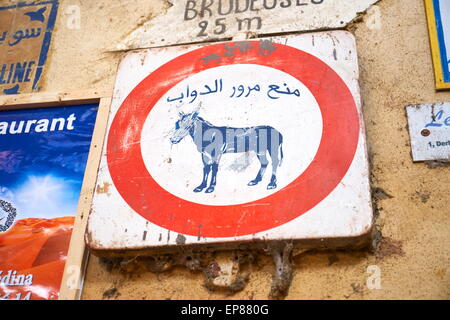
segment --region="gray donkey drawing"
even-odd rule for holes
[[[261,181],[269,163],[267,156],[267,152],[272,160],[272,175],[269,183],[267,187],[268,190],[277,188],[276,170],[280,166],[283,158],[283,148],[282,150],[283,137],[281,133],[273,127],[267,126],[259,126],[243,128],[237,128],[222,126],[215,126],[199,116],[198,110],[187,114],[183,113],[179,113],[180,118],[175,124],[175,129],[170,138],[171,144],[177,144],[189,134],[202,157],[203,165],[203,178],[201,184],[192,191],[196,192],[200,192],[207,187],[209,174],[212,173],[210,185],[205,191],[205,193],[210,193],[214,191],[216,185],[216,181],[220,160],[223,154],[230,153],[240,153],[252,151],[256,154],[261,166],[255,178],[248,183],[248,187],[256,185]]]

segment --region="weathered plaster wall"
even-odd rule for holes
[[[409,104],[450,101],[450,92],[435,92],[432,66],[425,15],[422,0],[381,0],[377,5],[381,9],[382,29],[369,29],[366,24],[367,16],[349,28],[356,34],[361,75],[361,86],[372,166],[371,180],[376,192],[378,212],[376,223],[383,236],[376,253],[362,252],[310,252],[296,257],[293,281],[287,299],[422,298],[450,299],[450,166],[431,169],[422,163],[412,164],[406,118],[404,107]],[[117,63],[121,53],[110,51],[115,44],[145,20],[163,13],[167,4],[161,0],[96,1],[64,0],[61,4],[43,86],[44,91],[67,91],[87,89],[112,89]],[[203,275],[180,267],[160,275],[146,272],[129,275],[108,272],[95,257],[91,257],[86,276],[83,299],[118,298],[123,299],[266,299],[270,289],[273,266],[270,258],[262,256],[254,263],[249,282],[244,290],[233,295],[210,292],[203,287]],[[381,290],[371,290],[366,287],[367,266],[377,265],[381,271]],[[66,26],[70,15],[66,11],[69,5],[78,5],[81,9],[81,29],[71,29]],[[393,197],[385,197],[382,190]]]
[[[52,39],[52,52],[49,56],[49,60],[47,64],[47,70],[43,91],[56,91],[104,89],[112,90],[118,61],[123,52],[112,52],[119,41],[140,24],[161,12],[166,8],[166,3],[162,1],[123,0],[118,1],[62,0],[60,4],[58,19]],[[79,30],[77,26],[76,15],[74,10],[74,6],[80,7],[80,17]]]

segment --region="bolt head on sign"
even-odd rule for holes
[[[189,244],[207,244],[265,240],[351,239],[367,234],[373,225],[365,141],[358,84],[358,66],[354,37],[345,30],[257,40],[151,49],[130,52],[121,61],[116,81],[107,134],[88,226],[88,246],[94,250],[148,249]]]

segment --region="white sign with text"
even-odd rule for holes
[[[172,5],[164,14],[148,21],[134,31],[118,45],[117,49],[121,50],[164,46],[168,45],[193,43],[216,40],[226,40],[240,35],[244,38],[251,34],[266,35],[300,31],[309,31],[325,29],[336,29],[343,28],[350,22],[376,2],[378,0],[180,0],[176,1],[168,0]]]
[[[407,112],[413,159],[415,161],[446,160],[450,160],[450,103],[436,103],[434,104],[412,105],[406,107]]]

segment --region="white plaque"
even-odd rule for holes
[[[450,102],[446,103],[441,103],[417,105],[406,106],[408,118],[409,130],[411,141],[412,155],[414,161],[445,160],[450,160]]]

